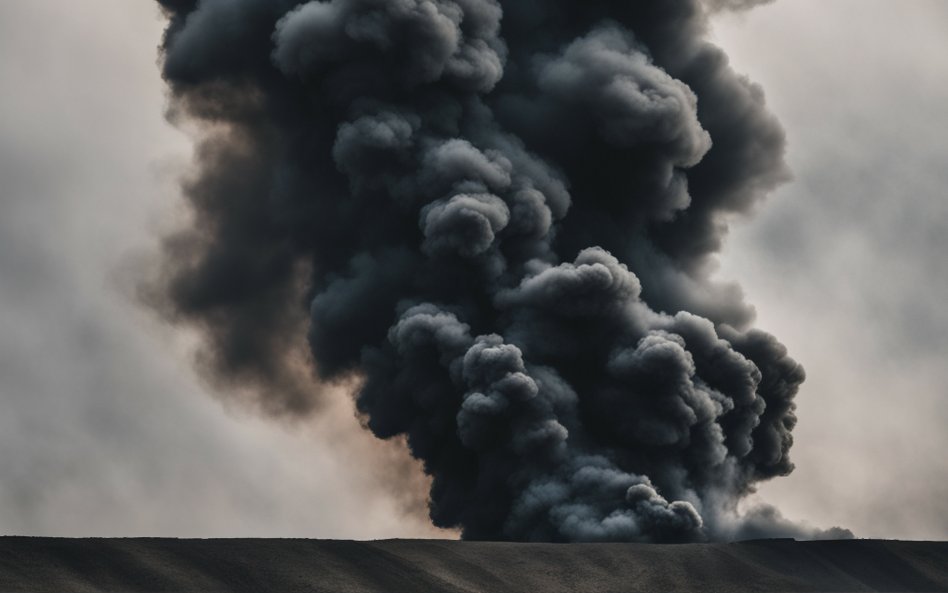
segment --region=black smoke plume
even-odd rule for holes
[[[782,128],[766,110],[761,90],[730,69],[726,55],[705,40],[707,7],[696,0],[159,0],[170,21],[163,44],[163,73],[172,91],[172,118],[201,122],[196,176],[185,186],[195,222],[167,242],[164,287],[166,312],[205,331],[205,368],[276,415],[300,415],[318,407],[319,397],[300,357],[301,312],[309,311],[309,351],[319,381],[359,379],[356,406],[373,433],[384,440],[401,435],[432,478],[429,515],[437,526],[459,528],[466,538],[559,541],[686,541],[766,535],[816,536],[765,507],[739,515],[736,504],[760,481],[790,473],[794,398],[805,372],[772,336],[749,327],[753,314],[737,287],[710,280],[729,214],[745,213],[787,176]]]

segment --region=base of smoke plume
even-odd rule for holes
[[[498,592],[675,591],[948,591],[948,542],[841,541],[797,542],[790,540],[759,540],[733,544],[524,544],[415,540],[394,540],[374,542],[254,539],[250,540],[92,539],[0,538],[0,591],[68,591],[178,591],[280,593],[323,591],[366,593],[400,591],[453,592],[494,591]]]

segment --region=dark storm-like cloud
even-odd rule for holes
[[[204,330],[206,369],[276,415],[301,415],[318,406],[318,391],[299,359],[300,313],[309,310],[309,344],[316,373],[325,381],[361,376],[356,403],[369,429],[382,439],[405,435],[410,449],[431,476],[430,513],[435,525],[460,528],[468,538],[558,541],[696,541],[742,534],[736,503],[759,481],[789,473],[795,394],[805,375],[775,338],[750,327],[753,312],[736,287],[713,283],[709,276],[731,214],[748,212],[768,191],[787,178],[782,128],[765,109],[761,90],[731,70],[723,53],[705,41],[706,12],[699,1],[505,3],[494,0],[161,1],[170,21],[164,44],[164,74],[174,93],[173,113],[205,123],[193,178],[185,187],[196,221],[167,242],[166,266],[155,297],[167,314]],[[746,519],[753,533],[787,534],[790,523],[762,511]]]

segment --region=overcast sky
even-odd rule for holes
[[[386,486],[385,462],[365,466],[366,451],[384,460],[394,454],[358,429],[342,393],[330,415],[308,425],[283,426],[225,408],[195,376],[188,355],[191,336],[163,325],[134,302],[132,288],[160,235],[181,216],[176,185],[189,160],[189,138],[163,121],[164,91],[156,65],[161,19],[150,1],[84,0],[81,10],[62,0],[0,2],[0,499],[0,533],[34,535],[298,536],[368,538],[438,535]],[[795,180],[775,194],[753,218],[738,220],[722,258],[721,277],[740,281],[757,309],[759,325],[778,336],[809,372],[799,402],[794,475],[763,486],[761,496],[791,517],[821,526],[842,525],[865,537],[948,539],[948,239],[948,4],[942,0],[780,0],[746,15],[719,17],[714,38],[728,50],[736,67],[761,84],[788,133]]]

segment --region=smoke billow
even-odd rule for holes
[[[766,535],[821,536],[791,523],[767,506],[740,514],[736,506],[760,481],[790,473],[794,399],[805,373],[772,336],[749,327],[754,315],[736,286],[716,283],[710,278],[730,214],[746,212],[786,177],[783,130],[765,108],[761,90],[730,69],[725,54],[704,40],[707,8],[698,0],[583,1],[403,0],[159,0],[170,20],[164,43],[164,74],[172,90],[172,116],[202,122],[195,177],[185,186],[195,223],[168,240],[163,285],[166,312],[205,331],[204,366],[275,415],[302,415],[319,406],[318,390],[300,361],[301,312],[309,311],[308,345],[320,381],[360,379],[355,403],[369,429],[380,438],[403,437],[432,479],[429,510],[435,525],[459,528],[467,538],[554,541],[686,541]]]

